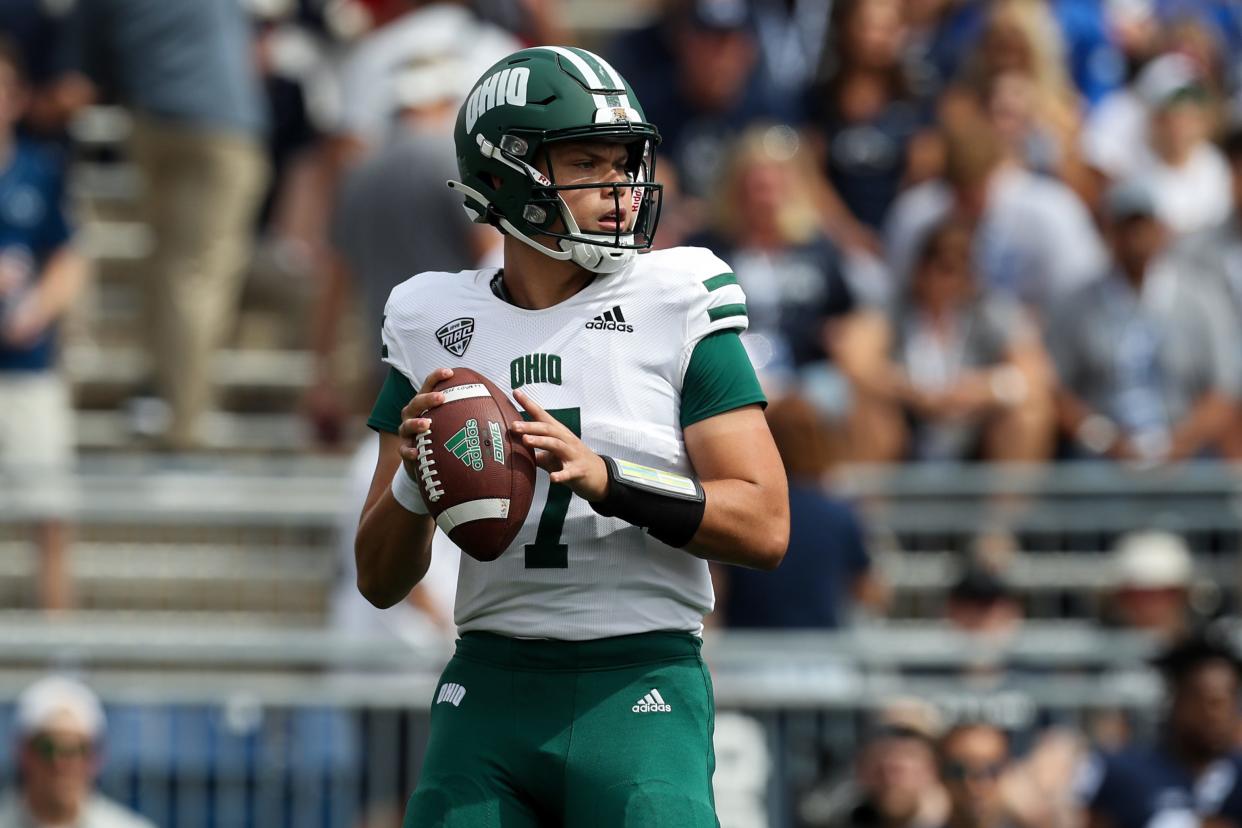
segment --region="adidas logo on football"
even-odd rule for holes
[[[657,689],[653,688],[649,693],[632,706],[632,712],[639,713],[666,713],[671,712],[671,706],[665,702]]]
[[[627,324],[619,304],[585,324],[585,329],[600,330],[612,330],[630,333],[634,331],[633,325]]]

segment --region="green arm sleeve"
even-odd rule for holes
[[[401,421],[401,412],[414,396],[416,392],[409,380],[395,368],[391,368],[379,394],[367,423],[370,428],[378,432],[398,433]]]
[[[736,330],[726,330],[710,334],[702,339],[694,348],[683,383],[680,420],[683,429],[692,424],[716,415],[751,404],[766,405],[766,400],[752,365]]]

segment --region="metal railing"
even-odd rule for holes
[[[43,623],[13,615],[0,628],[0,744],[11,744],[11,702],[23,686],[53,668],[74,669],[106,700],[109,716],[102,789],[138,809],[165,828],[348,828],[369,811],[399,812],[417,779],[428,730],[427,710],[448,651],[447,643],[350,638],[318,630],[254,630],[175,623]],[[1008,641],[984,641],[921,625],[893,625],[847,633],[728,633],[708,635],[704,654],[712,668],[717,698],[720,808],[724,826],[785,826],[800,790],[824,774],[844,768],[862,736],[869,712],[897,698],[920,697],[949,716],[987,716],[1022,734],[1050,719],[1081,726],[1094,711],[1121,709],[1149,721],[1160,696],[1159,682],[1143,667],[1152,645],[1140,637],[1063,623],[1032,625]],[[985,661],[999,670],[985,686],[962,679]]]

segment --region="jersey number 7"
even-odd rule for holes
[[[541,513],[534,543],[524,545],[525,568],[530,569],[563,569],[568,567],[568,546],[561,542],[561,536],[573,491],[564,484],[550,483],[545,505]],[[580,407],[559,409],[548,409],[548,414],[564,425],[576,436],[581,437],[581,424]],[[527,412],[521,411],[524,420],[532,419]]]

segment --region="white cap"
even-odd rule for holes
[[[1189,549],[1182,537],[1162,531],[1145,531],[1126,534],[1118,541],[1114,554],[1114,567],[1117,586],[1141,589],[1160,589],[1188,586],[1193,574],[1193,563]]]
[[[458,101],[464,98],[471,88],[462,80],[469,75],[469,69],[454,51],[427,52],[413,57],[398,67],[392,78],[392,100],[398,108],[412,108],[429,106],[444,101]]]
[[[1152,60],[1141,70],[1135,81],[1135,88],[1143,102],[1153,109],[1158,109],[1164,106],[1184,92],[1203,89],[1204,83],[1203,77],[1196,64],[1187,56],[1176,53],[1167,53]]]
[[[24,690],[18,699],[15,720],[16,730],[23,736],[35,733],[49,726],[56,717],[66,713],[75,720],[82,734],[92,739],[97,738],[103,730],[105,718],[101,703],[93,691],[80,681],[62,676],[49,676],[36,682]]]

